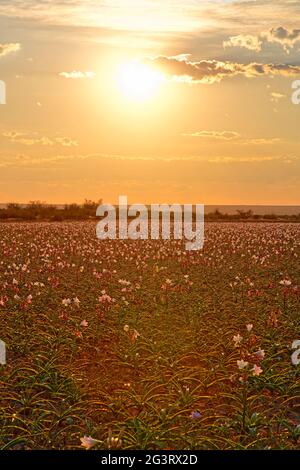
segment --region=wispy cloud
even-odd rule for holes
[[[276,103],[280,102],[278,101],[286,97],[286,95],[278,92],[271,92],[271,101],[275,103]]]
[[[0,44],[0,57],[6,56],[7,55],[13,52],[15,52],[19,51],[21,47],[19,43],[4,43]]]
[[[223,44],[224,47],[239,47],[248,49],[253,51],[257,51],[257,52],[261,51],[262,45],[262,41],[259,37],[252,35],[246,35],[240,34],[242,35],[233,36],[229,38],[229,40],[224,41]]]
[[[171,79],[189,83],[197,83],[212,84],[220,81],[227,77],[233,77],[239,75],[249,78],[264,76],[273,76],[277,75],[286,76],[294,76],[300,73],[300,65],[264,63],[251,63],[245,64],[227,61],[209,60],[191,61],[188,54],[184,54],[180,56],[159,56],[155,58],[147,60],[157,67]]]
[[[245,48],[252,51],[261,52],[263,43],[276,43],[282,46],[285,51],[289,54],[291,49],[293,49],[300,40],[300,29],[290,29],[280,26],[263,32],[257,35],[241,34],[236,36],[232,36],[227,40],[223,42],[223,47],[236,47]]]
[[[18,144],[29,146],[39,145],[44,146],[49,146],[60,145],[64,147],[74,147],[78,146],[78,142],[74,140],[67,137],[57,137],[51,138],[44,136],[40,136],[36,133],[28,133],[22,132],[10,131],[2,133],[3,137],[8,139],[10,142]]]
[[[276,137],[272,138],[245,138],[241,139],[240,144],[243,145],[272,145],[277,144],[283,142],[283,139]]]
[[[281,45],[288,54],[292,48],[296,45],[296,43],[300,41],[300,29],[288,29],[281,26],[279,27],[270,29],[267,33],[263,33],[261,37],[265,37],[268,42],[273,43],[277,43]]]
[[[270,145],[282,142],[282,139],[277,137],[269,138],[251,138],[244,136],[239,133],[235,131],[214,131],[201,130],[201,131],[185,133],[181,134],[182,136],[189,137],[193,137],[211,140],[223,141],[243,145]]]
[[[115,30],[161,32],[182,32],[196,30],[199,26],[199,15],[210,5],[208,0],[199,5],[193,0],[171,0],[167,1],[151,0],[115,0],[111,1],[103,0],[45,0],[37,2],[36,0],[1,0],[0,9],[0,14],[10,17],[20,17],[37,21],[50,25],[56,24],[61,25],[102,27]],[[205,24],[204,18],[201,24]]]
[[[87,160],[91,166],[91,174],[93,173],[95,166],[97,167],[105,161],[109,164],[114,164],[115,160],[123,164],[129,163],[133,165],[138,162],[148,164],[152,164],[163,163],[167,164],[176,162],[181,165],[187,165],[191,163],[207,164],[212,163],[230,163],[234,164],[243,163],[256,163],[271,162],[292,163],[300,161],[299,155],[255,155],[237,156],[225,155],[207,156],[191,155],[184,158],[175,157],[149,156],[150,157],[107,154],[76,154],[65,155],[61,154],[41,157],[35,157],[23,154],[16,154],[8,157],[0,155],[0,167],[4,168],[13,167],[32,167],[39,166],[56,167],[61,171],[62,165],[68,167],[80,164],[86,165]]]
[[[191,137],[198,137],[208,139],[213,139],[229,141],[236,139],[240,137],[240,134],[234,131],[212,131],[202,130],[200,131],[188,133],[183,133],[182,136]]]
[[[70,72],[60,72],[59,75],[60,76],[67,79],[84,79],[86,78],[91,79],[95,77],[96,76],[95,72],[89,71],[84,71],[86,72],[80,71],[72,71]]]
[[[239,163],[255,163],[276,162],[280,162],[289,164],[294,162],[299,161],[299,158],[294,156],[248,156],[242,157],[220,156],[222,157],[216,156],[218,157],[214,157],[207,159],[211,163],[232,163],[230,164]]]

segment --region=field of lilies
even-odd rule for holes
[[[0,227],[0,338],[6,345],[6,364],[0,365],[0,448],[5,449],[232,449],[300,449],[300,366],[291,345],[300,338],[300,223],[206,223],[203,251],[187,252],[182,241],[101,241],[96,238],[94,222],[2,223]]]

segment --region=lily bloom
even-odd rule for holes
[[[253,376],[259,376],[263,371],[263,369],[255,364],[252,370],[253,374]]]
[[[92,438],[91,436],[85,436],[82,438],[80,438],[81,442],[81,446],[85,448],[87,450],[91,449],[93,447],[101,441],[99,441],[97,440]]]

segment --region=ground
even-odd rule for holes
[[[101,241],[96,238],[94,222],[42,223],[4,223],[0,225],[0,302],[1,338],[7,345],[7,364],[0,366],[0,446],[4,449],[72,449],[89,447],[83,436],[92,436],[94,448],[151,449],[295,449],[300,447],[300,366],[292,363],[292,343],[300,338],[300,224],[260,223],[206,223],[204,251],[187,252],[182,241]]]

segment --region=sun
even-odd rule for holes
[[[136,61],[131,61],[133,62],[123,64],[119,67],[117,79],[119,88],[125,97],[133,101],[146,101],[154,97],[158,90],[163,80],[163,76],[159,71],[152,69],[146,65]]]

